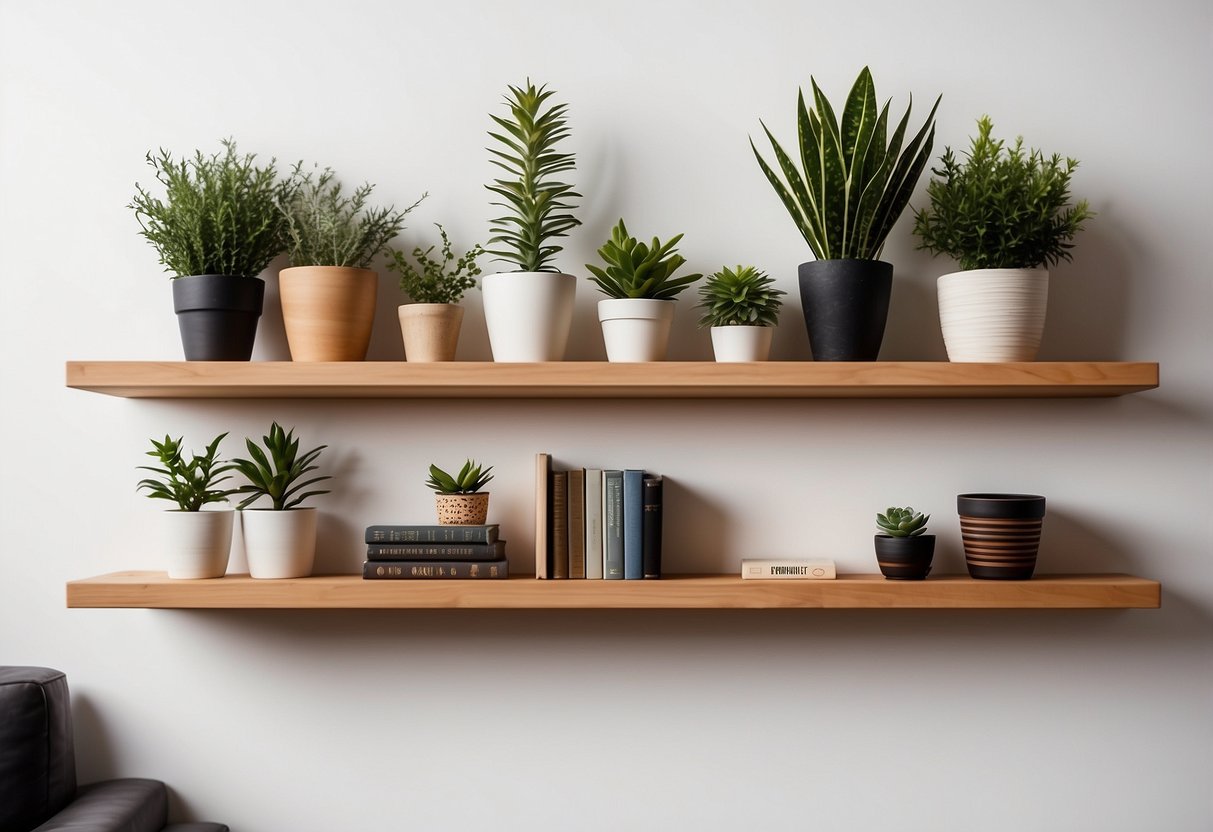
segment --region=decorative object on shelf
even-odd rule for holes
[[[743,580],[834,580],[838,577],[834,560],[813,559],[742,559],[741,576]]]
[[[970,576],[976,579],[1025,580],[1032,578],[1036,563],[1046,505],[1045,497],[1036,495],[989,493],[958,494],[957,503],[967,566]]]
[[[167,555],[167,575],[175,579],[198,579],[222,577],[226,571],[230,552],[234,511],[230,506],[206,511],[207,506],[223,503],[234,491],[217,487],[230,477],[222,476],[235,466],[218,459],[218,448],[227,434],[223,433],[216,437],[201,455],[195,454],[187,461],[183,454],[181,437],[175,440],[166,435],[163,442],[151,441],[154,449],[146,454],[157,459],[161,465],[138,467],[157,474],[159,478],[146,478],[137,483],[137,490],[146,490],[148,498],[169,500],[177,505],[178,509],[162,512],[162,544]]]
[[[1038,149],[1025,150],[1020,136],[1010,148],[1002,139],[992,139],[992,120],[983,115],[964,161],[958,161],[949,146],[927,187],[931,207],[916,212],[914,232],[920,239],[919,248],[954,257],[963,271],[942,275],[937,282],[941,327],[949,359],[956,362],[1006,362],[1035,360],[1047,312],[1048,266],[1071,259],[1072,241],[1086,220],[1093,216],[1085,199],[1070,206],[1070,181],[1078,161],[1055,154],[1048,158]]]
[[[408,296],[411,302],[397,307],[406,360],[414,362],[454,361],[465,308],[457,305],[466,292],[476,286],[476,278],[482,271],[475,261],[485,250],[479,245],[474,245],[463,255],[456,258],[447,233],[441,224],[435,223],[441,237],[441,259],[431,257],[434,246],[424,249],[417,245],[412,252],[418,266],[413,265],[400,250],[389,250],[389,269],[400,274],[400,287]]]
[[[891,507],[876,515],[876,521],[879,532],[875,537],[875,549],[880,570],[886,579],[903,580],[924,580],[930,572],[936,541],[935,535],[925,534],[930,515],[924,515],[909,507],[901,508]]]
[[[894,266],[878,259],[888,233],[905,208],[931,153],[938,97],[924,125],[903,150],[911,106],[886,141],[890,102],[878,109],[872,74],[866,66],[860,73],[843,108],[841,122],[812,77],[813,109],[807,108],[802,90],[797,105],[800,169],[763,124],[783,179],[766,163],[751,139],[751,146],[760,166],[817,259],[799,266],[799,284],[804,315],[814,359],[836,361],[876,361],[887,317]]]
[[[136,183],[136,195],[130,204],[141,227],[141,233],[158,252],[160,261],[173,276],[172,291],[186,361],[248,361],[251,357],[264,296],[264,281],[258,276],[285,247],[285,225],[276,205],[291,196],[295,187],[293,179],[279,179],[273,158],[266,166],[255,165],[255,154],[238,155],[235,141],[226,138],[223,152],[205,156],[201,151],[177,161],[165,150],[147,154],[146,160],[166,192],[162,201]]]
[[[452,476],[435,465],[431,464],[426,485],[436,492],[436,505],[439,525],[478,526],[486,522],[490,493],[480,491],[492,478],[492,466],[484,469],[469,458],[456,475]]]
[[[709,276],[699,290],[701,301],[698,307],[704,311],[699,327],[709,327],[716,362],[743,362],[766,361],[769,356],[773,330],[777,324],[784,291],[773,288],[774,280],[753,266],[738,265],[734,270],[726,266]]]
[[[249,481],[233,493],[247,495],[238,505],[249,572],[253,578],[290,578],[310,575],[313,567],[316,540],[317,512],[314,507],[301,507],[302,502],[310,497],[328,494],[327,490],[304,490],[331,477],[326,475],[301,481],[305,475],[318,469],[314,463],[327,446],[323,445],[301,454],[293,429],[285,431],[277,422],[272,422],[268,435],[262,437],[264,451],[251,439],[245,439],[250,459],[235,458],[231,465]],[[272,504],[270,509],[254,509],[249,507],[262,497],[269,497]]]
[[[405,218],[427,195],[401,211],[390,207],[368,207],[367,202],[375,186],[365,183],[346,196],[331,169],[303,173],[301,163],[292,171],[298,187],[278,206],[285,219],[291,266],[279,273],[279,288],[285,329],[292,361],[360,361],[365,359],[373,324],[379,276],[369,267],[374,259],[403,228]]]
[[[608,298],[597,303],[608,360],[612,362],[640,362],[659,361],[665,358],[675,307],[675,297],[703,275],[693,274],[675,277],[674,273],[687,261],[674,248],[683,236],[679,233],[663,244],[656,236],[648,246],[629,235],[622,217],[613,230],[610,238],[597,252],[607,266],[585,265],[592,274],[590,278]]]
[[[572,214],[572,199],[581,197],[571,186],[554,177],[575,167],[574,154],[556,151],[558,143],[569,136],[565,104],[547,103],[554,92],[527,80],[525,86],[509,86],[505,102],[510,111],[509,117],[490,115],[502,132],[488,132],[500,149],[490,149],[492,163],[505,170],[509,178],[497,179],[485,186],[504,201],[491,203],[508,211],[491,222],[490,254],[517,267],[515,271],[486,275],[482,281],[484,310],[493,360],[500,362],[560,361],[564,356],[573,314],[576,277],[556,271],[551,265],[552,258],[563,249],[550,241],[564,236],[580,223]]]

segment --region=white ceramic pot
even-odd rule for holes
[[[485,317],[493,360],[497,362],[538,362],[563,360],[572,320],[577,279],[571,275],[552,272],[508,272],[485,276],[481,282]]]
[[[245,509],[240,512],[245,552],[251,577],[269,579],[305,577],[311,574],[314,560],[317,522],[316,508],[309,507],[278,511],[267,509]]]
[[[234,509],[227,509],[192,511],[167,511],[158,513],[161,517],[161,546],[166,555],[166,569],[169,579],[201,579],[222,577],[226,573],[231,547]]]
[[[768,360],[772,339],[773,327],[739,325],[710,327],[711,336],[715,360],[721,363],[734,363],[764,361]]]
[[[601,300],[598,304],[598,315],[601,323],[607,355],[610,362],[648,362],[664,360],[666,352],[676,304],[675,300],[660,300],[626,298]]]
[[[1043,269],[979,269],[942,275],[937,282],[941,328],[949,360],[955,362],[999,362],[1034,361],[1039,346],[1046,316],[1049,271]]]

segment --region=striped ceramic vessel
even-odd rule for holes
[[[953,362],[1009,362],[1034,360],[1040,344],[1046,315],[1048,288],[1048,271],[1043,269],[978,269],[942,275],[937,282],[940,324],[949,360]]]
[[[958,495],[958,510],[967,565],[970,576],[976,579],[1023,580],[1031,578],[1035,568],[1045,510],[1045,497],[1036,495],[987,493]]]

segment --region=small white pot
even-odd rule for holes
[[[493,360],[497,362],[538,362],[563,360],[572,320],[577,279],[571,275],[552,272],[508,272],[485,276],[481,282],[485,317]]]
[[[251,577],[265,579],[305,577],[311,574],[314,560],[317,522],[317,509],[309,507],[278,511],[266,509],[245,509],[240,512],[245,552]]]
[[[1048,271],[1043,269],[980,269],[942,275],[937,282],[941,328],[949,360],[953,362],[1009,362],[1034,360],[1041,340],[1047,308]]]
[[[167,511],[158,513],[161,517],[161,546],[166,555],[166,569],[168,577],[174,579],[201,579],[222,577],[226,573],[231,547],[234,509],[190,511]]]
[[[664,360],[666,353],[676,304],[675,300],[662,300],[626,298],[601,300],[598,304],[598,314],[602,329],[608,360],[612,362],[648,362]]]
[[[715,360],[721,363],[734,363],[764,361],[768,359],[772,340],[773,328],[764,326],[733,325],[711,327],[711,336]]]

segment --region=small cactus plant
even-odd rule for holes
[[[917,512],[911,507],[900,508],[890,507],[883,513],[877,513],[877,527],[881,533],[896,538],[915,537],[924,533],[930,516]]]

